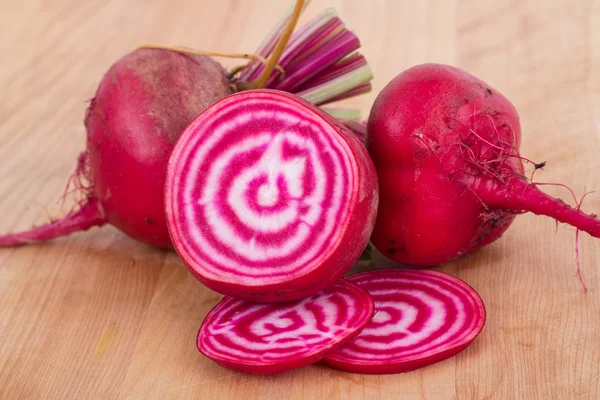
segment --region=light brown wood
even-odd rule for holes
[[[576,277],[574,231],[544,218],[521,215],[502,239],[472,256],[441,269],[464,279],[479,291],[488,308],[487,326],[471,347],[454,358],[414,372],[388,376],[364,376],[337,372],[318,365],[271,376],[250,376],[221,368],[195,351],[195,335],[204,316],[220,297],[194,280],[174,253],[156,250],[133,241],[109,226],[44,244],[16,249],[0,249],[0,399],[429,399],[600,399],[600,242],[581,234],[581,266],[591,292],[584,294]],[[86,138],[81,117],[104,71],[121,56],[143,43],[184,45],[206,50],[237,52],[252,51],[289,4],[278,0],[146,0],[3,0],[0,5],[0,89],[0,232],[23,229],[65,211],[55,205]],[[453,63],[481,77],[509,97],[521,113],[524,156],[549,163],[538,179],[568,183],[580,196],[586,190],[600,190],[600,5],[599,1],[361,0],[314,0],[302,20],[329,5],[335,6],[346,21],[360,36],[375,74],[375,92],[345,104],[362,108],[365,115],[378,90],[403,69],[420,62]],[[600,194],[588,196],[583,209],[600,212]],[[564,190],[548,188],[548,192],[568,198]]]

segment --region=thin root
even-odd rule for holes
[[[577,273],[577,275],[584,290],[584,292],[588,292],[588,288],[583,278],[582,273],[580,262],[579,251],[579,229],[577,229],[576,232],[576,245],[575,249],[576,253]],[[583,202],[587,195],[594,193],[594,191],[590,191],[592,192],[587,192],[582,196],[577,205],[577,210],[580,210],[581,207]]]
[[[455,142],[449,146],[447,151],[446,151],[444,155],[448,155],[447,154],[453,146],[457,145],[465,148],[469,151],[472,157],[473,161],[475,161],[475,155],[471,148],[465,144],[460,142]]]
[[[588,292],[588,288],[586,284],[582,275],[581,264],[580,266],[579,247],[579,229],[577,229],[576,232],[576,243],[575,250],[576,254],[577,274],[578,277],[581,285],[582,285],[584,292]]]
[[[482,205],[486,211],[489,211],[490,208],[489,207],[481,198],[476,192],[465,183],[463,183],[464,187],[468,190],[475,195],[475,196]],[[461,181],[460,183],[462,183]]]
[[[563,184],[557,183],[537,182],[530,182],[535,186],[557,186],[562,187],[568,190],[571,194],[574,200],[575,205],[579,210],[579,203],[576,196],[572,189],[571,189],[567,186]],[[588,193],[586,193],[585,197]]]
[[[579,234],[580,230],[576,228],[575,235],[575,251],[576,255],[577,275],[584,292],[588,292],[588,288],[583,277],[581,267],[579,251]],[[586,196],[595,192],[586,192],[578,201],[572,189],[567,186],[563,184],[557,183],[540,183],[532,182],[533,185],[538,185],[542,186],[546,185],[551,186],[557,186],[565,188],[570,192],[573,197],[575,204],[575,208],[579,211]],[[556,221],[556,230],[558,230],[558,221]]]
[[[424,139],[422,134],[415,134],[414,136],[418,139],[422,141],[428,148],[433,156],[434,154],[439,161],[441,165],[442,164],[442,160],[439,156],[433,149],[429,143]]]
[[[534,164],[534,168],[535,167],[531,174],[530,178],[530,182],[533,182],[534,176],[538,169],[539,171],[539,169],[543,170],[543,169],[546,165],[546,161],[544,161],[544,162],[536,164]]]
[[[86,197],[85,199],[81,199],[74,204],[71,208],[66,215],[66,217],[70,217],[76,212],[82,208],[88,201],[88,200]]]
[[[479,135],[472,129],[469,131],[481,140],[490,146],[495,148],[501,151],[502,152],[504,152],[505,149],[504,148],[491,143]]]
[[[479,168],[493,177],[497,179],[504,184],[506,184],[506,180],[498,173],[494,171],[483,166],[482,164],[472,160],[467,159],[468,162],[472,164],[476,167]]]
[[[92,186],[88,177],[88,171],[87,156],[86,152],[82,152],[78,157],[76,169],[73,172],[69,177],[62,195],[59,200],[60,204],[64,204],[66,197],[73,193],[78,193],[83,192],[86,198]]]
[[[476,116],[487,118],[486,119],[490,122],[495,133],[497,138],[498,143],[508,147],[509,149],[514,151],[509,153],[505,159],[510,157],[519,159],[524,162],[532,164],[535,168],[534,172],[538,169],[543,169],[546,163],[547,162],[538,163],[534,162],[534,161],[520,155],[516,150],[514,146],[515,138],[514,132],[513,128],[509,124],[505,124],[509,129],[511,133],[511,137],[512,143],[509,143],[503,140],[492,118],[489,114],[480,114]],[[492,147],[499,150],[500,150],[501,154],[508,149],[507,148],[496,145],[488,141],[479,135],[470,127],[470,132],[487,144]]]

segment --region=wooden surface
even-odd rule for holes
[[[271,376],[250,376],[221,368],[195,351],[195,335],[204,316],[219,298],[191,277],[174,253],[156,250],[131,240],[109,226],[41,245],[15,249],[0,249],[0,398],[5,399],[412,399],[600,399],[600,242],[581,234],[582,269],[591,292],[584,294],[576,277],[574,231],[537,216],[521,215],[503,238],[479,253],[441,269],[464,279],[479,291],[487,306],[489,320],[480,337],[460,356],[414,372],[393,376],[363,376],[337,372],[318,365]],[[85,138],[81,117],[102,75],[115,60],[142,43],[179,44],[209,50],[252,51],[287,6],[288,0],[85,0],[1,0],[0,5],[0,161],[0,232],[25,228],[66,211],[55,206]],[[314,0],[306,15],[312,15],[332,4],[361,37],[365,53],[375,71],[375,92],[345,104],[362,108],[365,115],[376,94],[395,74],[419,62],[442,62],[457,65],[486,80],[512,100],[521,114],[524,135],[522,153],[533,160],[549,162],[538,179],[568,183],[579,194],[600,187],[600,1],[488,1]],[[600,212],[600,194],[588,196],[583,209]],[[548,189],[552,193],[568,198],[564,190]]]

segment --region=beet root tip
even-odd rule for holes
[[[92,197],[87,199],[87,202],[77,210],[68,214],[64,217],[57,220],[30,230],[16,233],[11,233],[0,236],[0,247],[13,247],[41,242],[68,235],[74,232],[87,230],[92,227],[104,225],[107,221],[105,214],[98,200]]]

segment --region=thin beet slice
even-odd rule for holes
[[[481,331],[484,325],[486,316],[484,305],[476,291],[460,279],[436,271],[391,269],[373,271],[351,276],[346,279],[368,291],[375,302],[375,315],[372,320],[358,336],[343,346],[327,354],[324,361],[334,368],[350,372],[376,374],[396,373],[413,370],[452,357],[467,347]]]
[[[359,333],[372,317],[374,310],[373,300],[366,291],[353,284],[342,280],[322,291],[308,298],[296,302],[267,304],[251,302],[230,297],[226,297],[208,314],[199,331],[197,341],[198,348],[205,356],[226,367],[252,373],[274,373],[311,364],[320,360],[326,352]]]
[[[172,241],[179,255],[195,276],[208,287],[223,294],[254,301],[271,302],[288,301],[308,297],[340,279],[360,256],[367,244],[374,225],[378,201],[377,180],[373,164],[360,140],[343,125],[297,96],[273,90],[253,90],[229,96],[207,109],[185,130],[171,157],[167,173],[166,196],[167,221]]]

